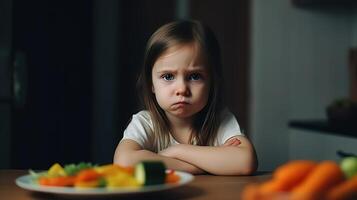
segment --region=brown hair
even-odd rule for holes
[[[210,85],[210,92],[207,104],[200,112],[196,114],[193,126],[193,133],[190,137],[190,144],[195,144],[204,146],[209,145],[213,145],[217,135],[217,131],[220,123],[220,112],[222,108],[221,81],[221,57],[218,42],[212,31],[208,27],[197,21],[188,20],[178,21],[169,23],[159,28],[150,38],[147,44],[145,54],[144,65],[138,80],[138,85],[140,89],[145,109],[149,110],[152,119],[154,136],[152,141],[153,148],[159,151],[167,147],[170,142],[170,124],[163,109],[161,109],[152,90],[152,69],[157,59],[171,47],[178,45],[192,44],[196,44],[205,61],[205,65],[209,70],[209,74],[211,78]]]

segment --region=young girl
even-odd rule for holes
[[[253,147],[249,140],[241,133],[240,128],[234,116],[228,110],[223,108],[221,98],[221,62],[219,45],[212,31],[198,21],[177,21],[165,25],[160,28],[152,35],[147,44],[145,57],[144,66],[138,81],[141,87],[144,105],[146,109],[134,115],[115,151],[114,162],[120,165],[128,166],[133,165],[142,160],[161,160],[166,164],[167,168],[189,172],[194,174],[207,173],[219,175],[247,175],[253,173],[257,167],[256,155]]]

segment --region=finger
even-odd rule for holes
[[[240,141],[237,141],[233,142],[234,143],[230,146],[237,146],[241,144],[241,142]]]
[[[229,146],[233,144],[234,140],[230,140],[228,141],[223,145],[225,146]]]
[[[238,139],[234,139],[234,140],[231,145],[236,146],[240,145],[241,143],[242,142]]]

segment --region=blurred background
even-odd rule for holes
[[[225,98],[227,105],[236,116],[242,129],[255,145],[260,163],[259,170],[271,170],[290,159],[337,159],[335,151],[341,148],[345,151],[357,153],[357,136],[324,133],[288,126],[292,119],[317,119],[326,121],[326,107],[336,99],[351,97],[350,53],[357,45],[357,7],[353,0],[227,0],[223,1],[207,0],[79,0],[75,1],[65,0],[58,1],[34,0],[0,0],[0,168],[45,169],[55,162],[65,164],[83,161],[101,164],[112,162],[114,151],[131,116],[141,109],[135,85],[138,73],[142,65],[145,43],[152,33],[163,24],[178,19],[193,19],[200,20],[212,28],[220,43],[223,57]]]

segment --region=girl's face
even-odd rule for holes
[[[207,103],[209,94],[210,76],[207,67],[205,67],[196,47],[196,45],[190,44],[185,45],[175,46],[170,48],[156,60],[152,70],[152,91],[155,95],[157,101],[160,106],[165,112],[169,119],[173,117],[180,118],[186,118],[191,117],[203,109]]]

